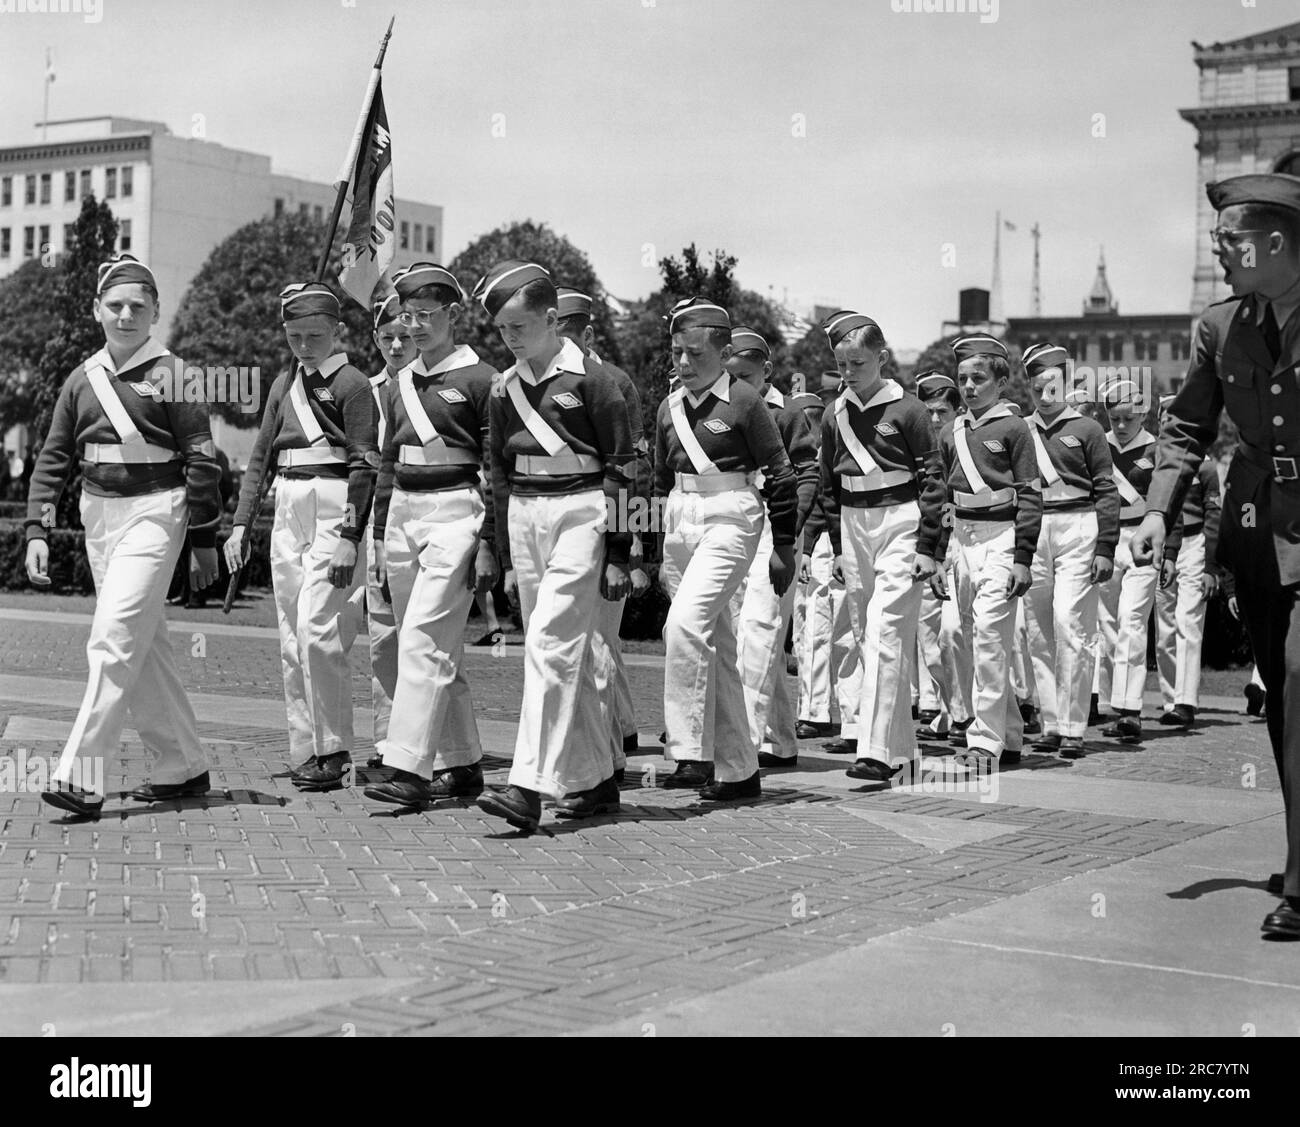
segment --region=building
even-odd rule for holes
[[[272,214],[296,211],[325,223],[336,199],[334,185],[274,173],[269,157],[200,139],[174,136],[164,123],[114,117],[96,117],[49,122],[41,142],[0,149],[0,278],[14,271],[28,259],[64,251],[85,195],[92,194],[108,203],[119,221],[119,248],[145,260],[156,274],[164,297],[157,337],[165,342],[172,317],[187,288],[212,250],[240,227]],[[399,241],[393,268],[422,259],[442,260],[443,208],[398,198]]]
[[[1208,46],[1192,43],[1199,74],[1199,105],[1179,112],[1197,130],[1197,227],[1199,236],[1193,283],[1192,310],[1198,313],[1206,306],[1229,296],[1207,235],[1216,220],[1202,185],[1231,176],[1255,172],[1288,171],[1300,175],[1300,23],[1293,23],[1275,30]]]

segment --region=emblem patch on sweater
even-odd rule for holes
[[[887,422],[882,422],[875,425],[875,430],[880,434],[886,436],[892,436],[898,433],[897,428]]]
[[[449,388],[438,392],[439,396],[449,403],[462,403],[467,401],[465,396],[458,390],[454,388]]]
[[[334,397],[329,388],[323,387],[312,389],[318,400],[325,402],[330,402],[334,401]]]
[[[1154,469],[1154,463],[1149,459],[1144,457],[1138,459],[1134,464],[1136,468],[1147,470]]]
[[[1071,448],[1079,448],[1081,445],[1081,440],[1076,436],[1067,434],[1060,437],[1061,444]]]
[[[988,450],[994,453],[1003,453],[1006,449],[1000,440],[993,439],[991,440],[985,440],[983,444]]]
[[[551,397],[552,401],[561,407],[570,409],[577,408],[582,406],[582,401],[574,394],[567,392],[563,392],[555,394]]]
[[[152,398],[159,397],[161,393],[156,389],[154,385],[147,381],[140,381],[129,384],[132,388],[139,396],[143,397]]]
[[[712,433],[720,435],[729,432],[731,429],[729,425],[723,421],[718,419],[710,419],[703,423],[704,427]]]

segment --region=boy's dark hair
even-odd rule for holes
[[[544,313],[549,309],[555,308],[558,303],[558,292],[555,284],[549,278],[536,278],[526,284],[519,289],[518,293],[522,295],[522,305],[528,311],[534,313]]]
[[[412,293],[406,300],[434,300],[445,306],[462,302],[462,297],[456,290],[449,286],[435,283],[431,283],[420,287]]]
[[[716,327],[712,326],[707,328],[709,344],[720,352],[725,347],[730,346],[732,335],[730,328]]]
[[[732,358],[737,358],[754,361],[761,364],[769,361],[770,357],[761,350],[756,348],[732,352]]]
[[[922,403],[927,405],[936,400],[941,400],[948,404],[954,411],[960,413],[963,407],[963,403],[960,393],[956,388],[944,386],[933,389],[929,394],[924,394],[920,396]]]
[[[874,323],[862,326],[847,333],[844,341],[854,347],[866,348],[873,352],[878,352],[886,346],[886,341],[880,327]]]
[[[572,333],[580,336],[592,323],[592,318],[589,314],[574,313],[559,319],[558,328],[561,333]]]
[[[977,361],[982,365],[984,370],[996,380],[1009,380],[1011,372],[1010,363],[1005,357],[987,354],[981,354],[970,358]]]

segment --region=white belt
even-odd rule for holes
[[[1122,521],[1129,520],[1141,520],[1145,515],[1145,503],[1126,506],[1122,506],[1120,510],[1120,518]]]
[[[992,509],[1005,506],[1015,502],[1017,495],[1013,486],[997,490],[985,490],[978,493],[966,493],[954,490],[953,498],[957,508],[975,510]]]
[[[467,448],[448,445],[442,442],[435,442],[426,446],[412,445],[401,445],[399,453],[399,464],[405,466],[425,466],[478,465],[481,459]]]
[[[1064,502],[1088,499],[1091,495],[1089,491],[1080,487],[1069,484],[1063,481],[1059,481],[1052,485],[1045,487],[1042,491],[1043,503]]]
[[[302,448],[283,449],[278,452],[277,465],[281,468],[292,468],[336,464],[346,464],[347,458],[346,449],[337,447],[306,447]]]
[[[602,459],[594,455],[577,453],[569,450],[552,456],[522,455],[515,455],[515,473],[527,476],[558,476],[581,473],[593,473],[601,471],[603,467]]]
[[[841,477],[841,488],[856,493],[876,492],[910,483],[916,478],[913,472],[905,470],[883,470],[864,476],[853,476],[845,475]]]
[[[82,461],[91,464],[165,464],[182,457],[178,451],[147,443],[120,444],[86,443],[83,448]]]
[[[702,474],[690,474],[676,473],[674,488],[685,493],[711,494],[747,489],[754,483],[755,474],[740,472]]]

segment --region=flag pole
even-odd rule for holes
[[[383,38],[372,70],[368,87],[356,130],[337,185],[336,198],[317,267],[316,282],[323,282],[327,268],[329,255],[341,216],[342,209],[346,199],[347,191],[355,173],[356,162],[360,154],[361,142],[365,124],[369,116],[395,20],[394,14]]]
[[[52,63],[51,58],[51,48],[47,47],[46,52],[46,69],[44,77],[44,105],[42,125],[42,142],[46,141],[48,137],[49,94],[51,82],[50,76]]]

